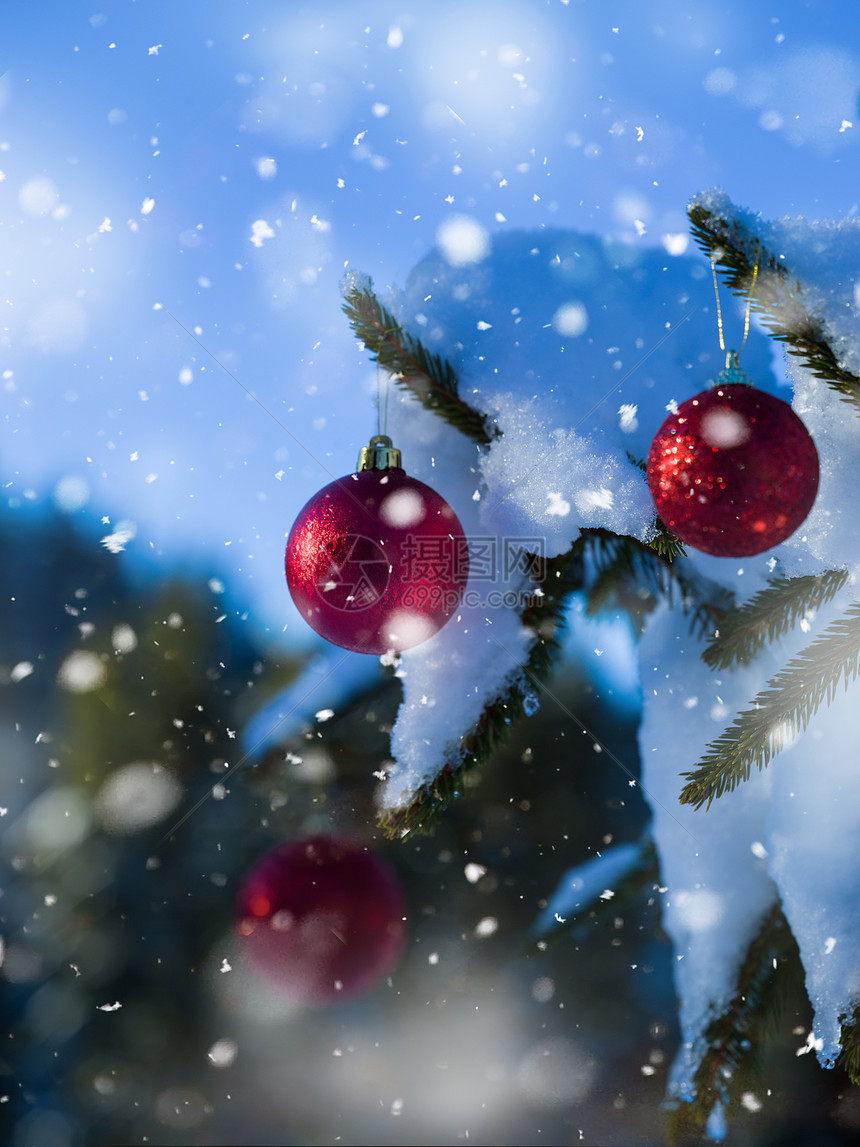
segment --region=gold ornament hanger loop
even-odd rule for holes
[[[743,352],[748,337],[750,321],[752,299],[759,268],[761,245],[759,240],[746,306],[742,344],[739,351],[727,350],[724,337],[724,329],[716,268],[716,258],[713,249],[710,254],[715,294],[720,349],[725,355],[725,364],[716,381],[719,385],[738,384],[753,385],[738,364],[739,355]]]
[[[357,471],[385,470],[394,468],[401,469],[402,465],[401,452],[393,444],[392,440],[386,435],[379,434],[371,438],[369,444],[360,450],[357,467]]]

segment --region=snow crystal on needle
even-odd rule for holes
[[[339,283],[339,288],[343,296],[347,295],[350,291],[355,290],[362,292],[368,292],[372,291],[372,281],[370,277],[367,273],[351,269],[348,269],[342,277]]]

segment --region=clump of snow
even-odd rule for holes
[[[390,771],[384,797],[386,808],[405,803],[419,786],[436,774],[447,759],[456,765],[461,758],[460,741],[479,718],[488,701],[502,697],[511,684],[523,682],[522,667],[536,636],[524,628],[515,611],[483,604],[490,598],[470,584],[465,592],[476,592],[480,600],[475,606],[463,606],[457,615],[431,639],[404,654],[399,676],[403,681],[404,695],[392,733],[391,750],[396,763]],[[512,592],[527,592],[528,582],[522,579]]]
[[[353,289],[367,292],[372,291],[373,287],[372,279],[365,273],[360,271],[349,269],[342,277],[339,284],[339,288],[342,295],[346,295]]]
[[[470,576],[460,609],[441,630],[423,644],[403,653],[397,675],[402,684],[403,698],[392,733],[391,750],[395,763],[383,792],[384,807],[398,806],[448,762],[459,764],[461,740],[479,718],[488,701],[502,697],[514,683],[524,684],[522,669],[536,636],[522,625],[521,614],[535,590],[525,553],[541,550],[542,540],[539,529],[502,537],[483,521],[483,501],[487,491],[479,473],[479,448],[404,393],[391,394],[390,432],[403,454],[403,464],[408,473],[434,488],[454,509],[471,544]],[[482,494],[477,501],[472,497],[477,489]]]
[[[640,668],[645,703],[639,738],[642,771],[641,785],[652,811],[652,832],[658,851],[664,895],[663,924],[673,942],[675,982],[680,1004],[681,1047],[670,1075],[669,1093],[681,1099],[692,1099],[692,1077],[704,1051],[703,1034],[711,1019],[721,1014],[736,992],[738,972],[748,947],[779,894],[763,860],[756,856],[751,845],[764,838],[773,772],[753,772],[752,778],[734,792],[713,803],[707,813],[677,803],[682,784],[679,774],[693,765],[710,741],[721,733],[736,708],[742,707],[761,685],[761,666],[716,676],[699,658],[704,643],[689,636],[689,623],[680,610],[661,606],[647,627],[640,644]]]
[[[536,398],[519,399],[509,394],[496,396],[491,407],[495,423],[503,433],[481,460],[481,473],[489,491],[483,500],[483,522],[494,532],[528,536],[537,532],[546,539],[546,555],[551,557],[567,551],[578,533],[578,526],[602,527],[645,540],[654,535],[652,499],[640,473],[620,451],[610,453],[604,447],[602,434],[584,435],[558,425],[554,409],[547,419],[544,405]]]
[[[860,774],[853,746],[856,742],[858,696],[856,684],[847,693],[840,690],[831,705],[822,709],[804,734],[772,765],[776,777],[768,825],[768,867],[781,892],[784,910],[800,950],[809,997],[815,1013],[813,1032],[818,1059],[825,1066],[833,1066],[840,1049],[840,1016],[850,1016],[860,1000],[860,919],[856,910],[860,899],[860,835],[857,818],[860,807]]]
[[[819,457],[820,471],[819,492],[811,512],[801,527],[780,549],[782,559],[791,575],[815,574],[834,568],[856,568],[860,560],[860,523],[857,516],[856,492],[860,485],[860,420],[833,389],[797,362],[790,362],[789,369],[795,384],[794,407],[814,439]]]

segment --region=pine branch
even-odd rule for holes
[[[753,764],[760,769],[766,766],[770,759],[805,728],[822,703],[832,701],[841,681],[846,688],[860,671],[860,603],[855,603],[814,642],[779,672],[755,698],[751,708],[740,713],[731,727],[711,743],[695,769],[681,775],[689,780],[680,795],[680,803],[700,807],[749,779]]]
[[[523,624],[535,633],[536,640],[520,673],[502,694],[486,706],[476,724],[462,739],[456,751],[433,780],[416,791],[408,804],[380,815],[380,827],[391,837],[402,837],[417,832],[431,832],[438,817],[457,796],[465,775],[488,760],[495,750],[508,742],[514,724],[526,716],[525,697],[535,683],[546,679],[560,650],[567,605],[571,595],[582,587],[584,576],[582,552],[586,541],[580,539],[569,554],[550,560],[529,553],[528,558],[541,590],[527,607],[522,616]]]
[[[645,544],[659,556],[671,563],[677,558],[686,556],[687,551],[683,542],[675,535],[669,529],[659,517],[655,517],[654,523],[657,532],[654,538]]]
[[[822,319],[808,309],[801,283],[792,276],[785,262],[766,249],[758,238],[736,218],[729,219],[715,214],[700,205],[694,204],[688,208],[692,234],[706,255],[717,255],[727,284],[735,293],[748,296],[756,258],[760,266],[752,297],[752,307],[775,338],[788,344],[789,353],[803,359],[813,374],[838,391],[843,400],[856,406],[860,414],[860,377],[839,365],[836,354],[827,340]]]
[[[371,353],[371,358],[390,373],[395,383],[412,393],[427,409],[437,414],[474,442],[484,446],[491,442],[496,433],[488,428],[486,415],[474,409],[459,397],[457,378],[453,368],[447,360],[428,351],[421,342],[403,329],[377,298],[368,279],[365,285],[352,280],[345,291],[343,309],[355,334]]]
[[[671,562],[677,557],[686,555],[686,550],[681,540],[671,532],[659,516],[655,515],[653,521],[657,535],[645,544],[660,556],[665,558]],[[647,464],[645,460],[637,457],[628,450],[626,454],[631,464],[641,471],[643,475],[647,475]]]
[[[524,697],[547,679],[560,650],[568,604],[574,592],[587,591],[587,612],[594,613],[597,601],[603,608],[611,604],[627,611],[634,620],[655,605],[660,596],[671,597],[687,614],[694,632],[711,632],[733,602],[729,592],[697,575],[686,562],[670,563],[639,540],[598,529],[586,529],[568,553],[549,560],[527,555],[541,591],[523,612],[522,623],[537,636],[525,663],[506,691],[485,706],[477,723],[465,735],[437,775],[414,793],[409,803],[380,816],[381,829],[394,838],[431,830],[444,809],[455,799],[468,772],[486,763],[496,749],[508,742],[514,725],[526,716]],[[642,584],[649,586],[653,597],[643,603]]]
[[[853,1084],[860,1085],[860,1004],[857,1005],[850,1019],[844,1018],[841,1035],[841,1042],[842,1050],[837,1062],[847,1073]]]
[[[632,623],[641,627],[642,620],[661,598],[665,598],[682,609],[689,616],[691,632],[703,636],[713,631],[734,604],[734,597],[727,589],[699,575],[688,562],[674,560],[684,554],[664,555],[653,546],[630,537],[599,530],[587,530],[591,543],[588,553],[590,568],[585,612],[591,616],[620,608],[628,613]]]
[[[712,1020],[705,1033],[706,1049],[693,1078],[693,1097],[691,1101],[675,1101],[667,1126],[667,1140],[670,1145],[691,1145],[701,1143],[712,1110],[720,1102],[730,1115],[738,1111],[741,1096],[748,1088],[748,1075],[767,1020],[773,1017],[779,1003],[778,994],[787,977],[778,974],[783,967],[796,972],[800,963],[796,944],[778,902],[766,916],[756,936],[751,943],[739,972],[736,992],[724,1013]]]
[[[768,588],[761,590],[750,600],[726,615],[702,656],[705,663],[714,670],[726,669],[736,664],[747,664],[767,646],[792,629],[796,623],[810,611],[819,609],[832,600],[848,579],[847,570],[832,570],[820,575],[813,575],[790,578],[778,577],[769,579]]]

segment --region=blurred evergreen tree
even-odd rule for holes
[[[156,576],[142,592],[130,577],[124,558],[100,546],[93,525],[42,509],[20,509],[0,515],[0,542],[6,559],[0,567],[0,715],[6,814],[0,923],[6,947],[4,996],[8,1033],[2,1064],[12,1121],[30,1111],[35,1142],[48,1126],[44,1112],[68,1112],[84,1143],[134,1141],[138,1105],[185,1074],[207,1025],[202,968],[215,939],[230,928],[230,888],[246,855],[256,799],[245,785],[226,778],[240,755],[238,732],[264,681],[282,686],[296,667],[265,656],[247,624],[206,583]],[[200,801],[196,814],[163,841],[165,828]]]

